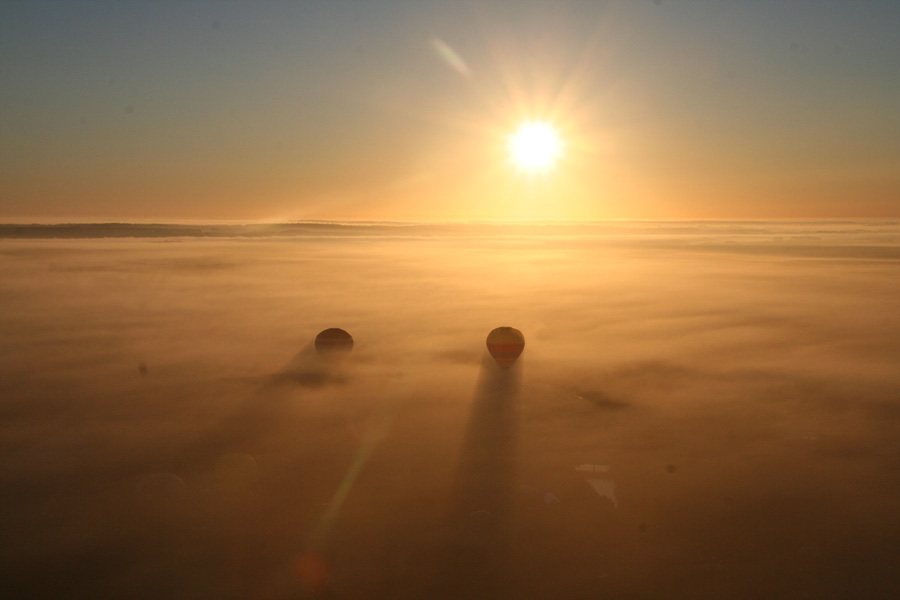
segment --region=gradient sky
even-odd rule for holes
[[[0,220],[358,219],[685,218],[900,217],[900,3],[894,0],[759,2],[649,0],[624,2],[346,1],[311,2],[0,2]],[[508,164],[505,143],[516,124],[527,118],[549,119],[559,127],[568,146],[556,171],[541,177],[525,177]]]

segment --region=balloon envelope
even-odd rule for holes
[[[498,327],[490,332],[487,338],[486,342],[488,350],[497,363],[502,367],[507,368],[513,365],[524,349],[524,335],[518,330],[511,327]]]
[[[329,328],[319,333],[315,340],[315,346],[316,350],[321,356],[329,358],[343,358],[351,352],[353,347],[353,340],[350,334],[343,329],[335,328]]]

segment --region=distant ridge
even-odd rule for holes
[[[258,224],[196,224],[128,223],[0,224],[0,238],[40,239],[160,238],[183,237],[189,238],[274,237],[352,237],[387,236],[420,237],[518,235],[591,235],[617,233],[642,229],[646,224],[619,222],[479,222],[428,223],[361,221],[357,222],[304,221],[294,222]],[[681,231],[700,232],[690,222],[669,226]]]
[[[367,221],[354,222],[314,221],[236,224],[232,223],[126,223],[0,224],[0,239],[219,238],[461,238],[501,238],[566,236],[574,239],[616,238],[619,243],[712,250],[823,256],[842,253],[854,246],[861,255],[896,258],[900,248],[900,222],[879,220],[805,221],[614,221],[474,222],[389,222]]]
[[[130,238],[211,237],[209,238],[338,235],[347,235],[355,230],[366,235],[374,224],[346,224],[330,222],[316,222],[261,224],[207,224],[104,223],[34,224],[0,224],[0,238],[41,239],[60,238],[73,239]],[[377,224],[380,228],[401,226],[398,224]]]

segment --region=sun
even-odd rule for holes
[[[562,151],[562,144],[556,130],[550,123],[533,121],[524,123],[509,137],[508,146],[511,162],[521,170],[530,173],[544,172],[553,167]]]

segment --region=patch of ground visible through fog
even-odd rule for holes
[[[610,593],[686,597],[892,596],[899,584],[892,565],[900,549],[898,514],[900,323],[900,228],[869,224],[696,224],[689,227],[491,229],[366,230],[366,235],[315,237],[0,240],[0,466],[6,578],[18,596],[151,597],[334,595],[400,597],[462,593],[528,597]],[[484,336],[497,325],[514,325],[526,335],[525,352],[507,382],[484,361]],[[322,364],[311,345],[316,333],[340,326],[354,335],[354,354],[341,365]],[[469,587],[447,582],[463,573]]]

